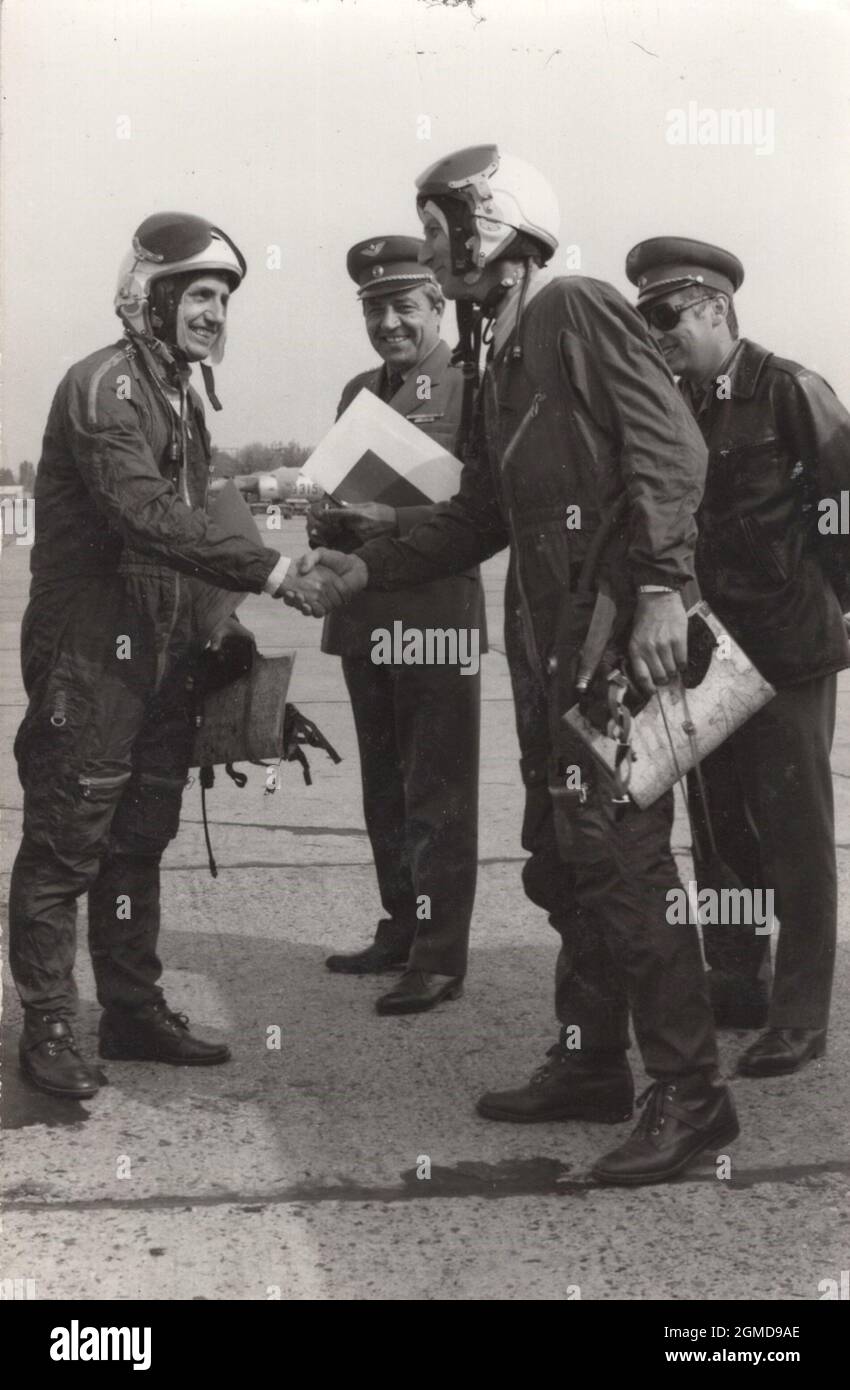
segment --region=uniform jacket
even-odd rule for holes
[[[186,378],[169,371],[138,338],[129,337],[74,364],[58,387],[50,411],[35,486],[35,539],[31,554],[32,597],[74,576],[124,574],[131,590],[161,631],[167,631],[179,601],[179,572],[229,590],[260,592],[281,556],[274,550],[251,542],[210,522],[203,512],[209,476],[210,450],[202,404]],[[183,400],[183,423],[164,392],[167,385]]]
[[[466,572],[438,579],[390,594],[366,591],[324,620],[321,650],[335,655],[368,656],[372,646],[371,635],[375,628],[392,629],[393,621],[400,620],[407,626],[419,628],[479,628],[479,651],[487,651],[484,595],[477,569],[462,567]],[[463,378],[460,369],[450,364],[451,350],[441,339],[429,355],[410,372],[388,404],[450,452],[455,450],[462,408]],[[337,414],[338,419],[362,388],[380,394],[384,370],[382,366],[353,377],[344,388]],[[397,508],[398,533],[403,536],[434,512],[432,505]],[[422,374],[430,377],[430,399],[418,400],[417,383]],[[341,548],[353,549],[351,542],[333,540]]]
[[[839,600],[826,572],[834,560],[841,565],[841,547],[818,533],[818,500],[850,487],[850,416],[821,377],[744,339],[729,368],[729,398],[712,389],[696,416],[710,450],[705,494],[698,518],[697,576],[703,595],[768,680],[780,687],[836,671],[850,664],[850,655]],[[688,386],[682,386],[687,400],[695,399]]]
[[[545,718],[554,719],[571,703],[575,663],[589,621],[594,595],[577,595],[576,583],[591,540],[614,500],[625,491],[628,499],[627,518],[608,550],[604,570],[619,604],[621,639],[631,625],[636,585],[649,582],[680,588],[693,578],[697,511],[704,481],[706,453],[702,438],[641,318],[610,285],[582,277],[553,278],[527,305],[517,336],[522,358],[515,362],[510,339],[486,371],[479,412],[480,467],[465,467],[459,495],[404,539],[379,538],[358,551],[369,567],[370,584],[383,589],[481,561],[509,543],[512,551],[506,598],[506,648],[512,672],[526,782],[542,778],[549,736]]]

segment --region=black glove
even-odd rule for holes
[[[224,687],[251,671],[257,650],[254,635],[235,618],[231,617],[217,629],[208,646],[203,653],[201,663],[201,687],[204,693],[211,693]]]

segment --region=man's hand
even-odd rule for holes
[[[338,552],[315,551],[303,556],[297,561],[292,562],[281,585],[276,592],[275,597],[284,599],[287,605],[299,608],[303,613],[322,618],[351,597],[356,590],[329,565],[321,563],[321,557],[326,554],[334,557]],[[345,556],[339,556],[343,561],[350,558]],[[305,565],[308,559],[311,563]]]
[[[256,645],[254,634],[240,623],[234,615],[225,619],[216,627],[206,645],[204,659],[204,681],[206,690],[210,692],[234,681],[251,670],[256,654]]]
[[[313,572],[317,566],[332,571],[344,587],[345,595],[342,602],[346,602],[367,586],[369,574],[366,564],[360,557],[325,548],[321,548],[302,554],[297,563],[299,574],[305,577]]]
[[[397,530],[397,518],[395,508],[384,504],[371,502],[340,507],[328,506],[321,515],[331,524],[344,526],[350,532],[362,543],[386,534],[395,534]]]
[[[651,695],[657,685],[662,685],[673,679],[687,665],[687,616],[680,594],[659,592],[638,594],[636,615],[629,647],[629,653],[635,678],[642,691]]]
[[[209,669],[223,680],[233,680],[252,669],[257,650],[254,634],[248,629],[233,615],[222,621],[213,632],[206,646],[211,664]]]
[[[308,539],[313,546],[331,546],[342,538],[342,528],[329,520],[329,512],[334,506],[333,499],[326,495],[318,500],[311,503],[306,514]]]

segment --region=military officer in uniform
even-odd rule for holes
[[[674,677],[686,659],[687,626],[680,591],[693,578],[694,520],[704,481],[705,447],[641,319],[611,286],[581,276],[555,277],[545,268],[557,246],[558,210],[554,193],[539,171],[490,145],[458,151],[435,164],[416,182],[426,244],[422,259],[457,305],[462,338],[474,363],[484,315],[491,323],[491,349],[473,434],[479,451],[455,498],[405,537],[371,539],[353,556],[320,556],[347,578],[383,591],[452,573],[510,546],[511,559],[506,600],[506,645],[513,679],[527,800],[522,844],[531,851],[526,891],[547,910],[562,940],[555,998],[563,1035],[527,1086],[482,1096],[478,1110],[488,1118],[518,1122],[582,1119],[613,1123],[631,1116],[634,1086],[627,1058],[629,1011],[651,1085],[641,1098],[645,1111],[634,1133],[594,1165],[598,1181],[634,1185],[666,1180],[739,1133],[731,1094],[718,1078],[716,1044],[696,929],[670,924],[666,906],[679,881],[670,848],[672,793],[639,812],[566,734],[560,717],[574,701],[577,672],[601,581],[615,600],[618,620],[597,660],[590,698],[608,708],[609,673],[629,655],[634,676],[646,688]]]
[[[707,483],[698,517],[697,576],[703,596],[778,694],[702,763],[709,811],[721,856],[747,886],[772,888],[780,927],[766,1032],[747,1049],[739,1063],[742,1074],[761,1076],[790,1072],[824,1052],[836,940],[836,868],[830,755],[836,710],[836,673],[850,663],[842,612],[847,587],[819,529],[820,501],[850,487],[850,417],[823,378],[739,335],[734,299],[745,275],[738,257],[711,244],[679,237],[655,237],[634,247],[627,257],[627,277],[638,287],[638,304],[709,447]],[[753,1028],[765,1021],[770,938],[740,924],[703,928],[717,1022]]]
[[[392,594],[364,593],[326,618],[321,649],[341,658],[358,736],[365,815],[384,913],[372,942],[362,951],[330,956],[327,968],[340,973],[381,973],[404,967],[403,975],[375,1006],[380,1014],[419,1013],[460,994],[467,965],[469,933],[476,884],[480,699],[480,672],[464,674],[458,666],[386,666],[372,662],[373,633],[401,621],[405,629],[475,629],[481,650],[486,646],[484,596],[476,568]],[[368,338],[383,364],[357,375],[344,387],[338,413],[342,414],[362,389],[369,390],[451,452],[456,448],[464,380],[439,332],[445,299],[431,272],[419,263],[420,239],[387,235],[358,242],[347,254],[347,270],[357,285]],[[430,505],[392,507],[373,502],[357,507],[313,507],[310,528],[312,540],[350,550],[369,537],[404,535],[434,510]]]

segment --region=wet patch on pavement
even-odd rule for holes
[[[232,1206],[249,1212],[285,1205],[364,1202],[394,1204],[423,1200],[481,1198],[500,1199],[528,1196],[586,1197],[592,1194],[620,1194],[624,1189],[599,1185],[588,1176],[569,1176],[569,1166],[547,1157],[491,1162],[464,1161],[450,1166],[432,1166],[430,1179],[418,1178],[415,1168],[402,1171],[401,1186],[368,1186],[341,1177],[336,1184],[296,1184],[274,1191],[257,1193],[228,1191],[200,1194],[154,1195],[136,1199],[88,1198],[73,1200],[36,1200],[25,1184],[3,1195],[5,1212],[50,1211],[168,1210]],[[812,1188],[821,1179],[836,1175],[850,1177],[850,1161],[841,1161],[741,1169],[722,1184],[729,1191],[748,1191],[760,1185],[800,1184]],[[673,1181],[656,1186],[653,1190],[696,1184],[718,1185],[715,1167],[707,1157],[704,1168],[692,1170]]]

